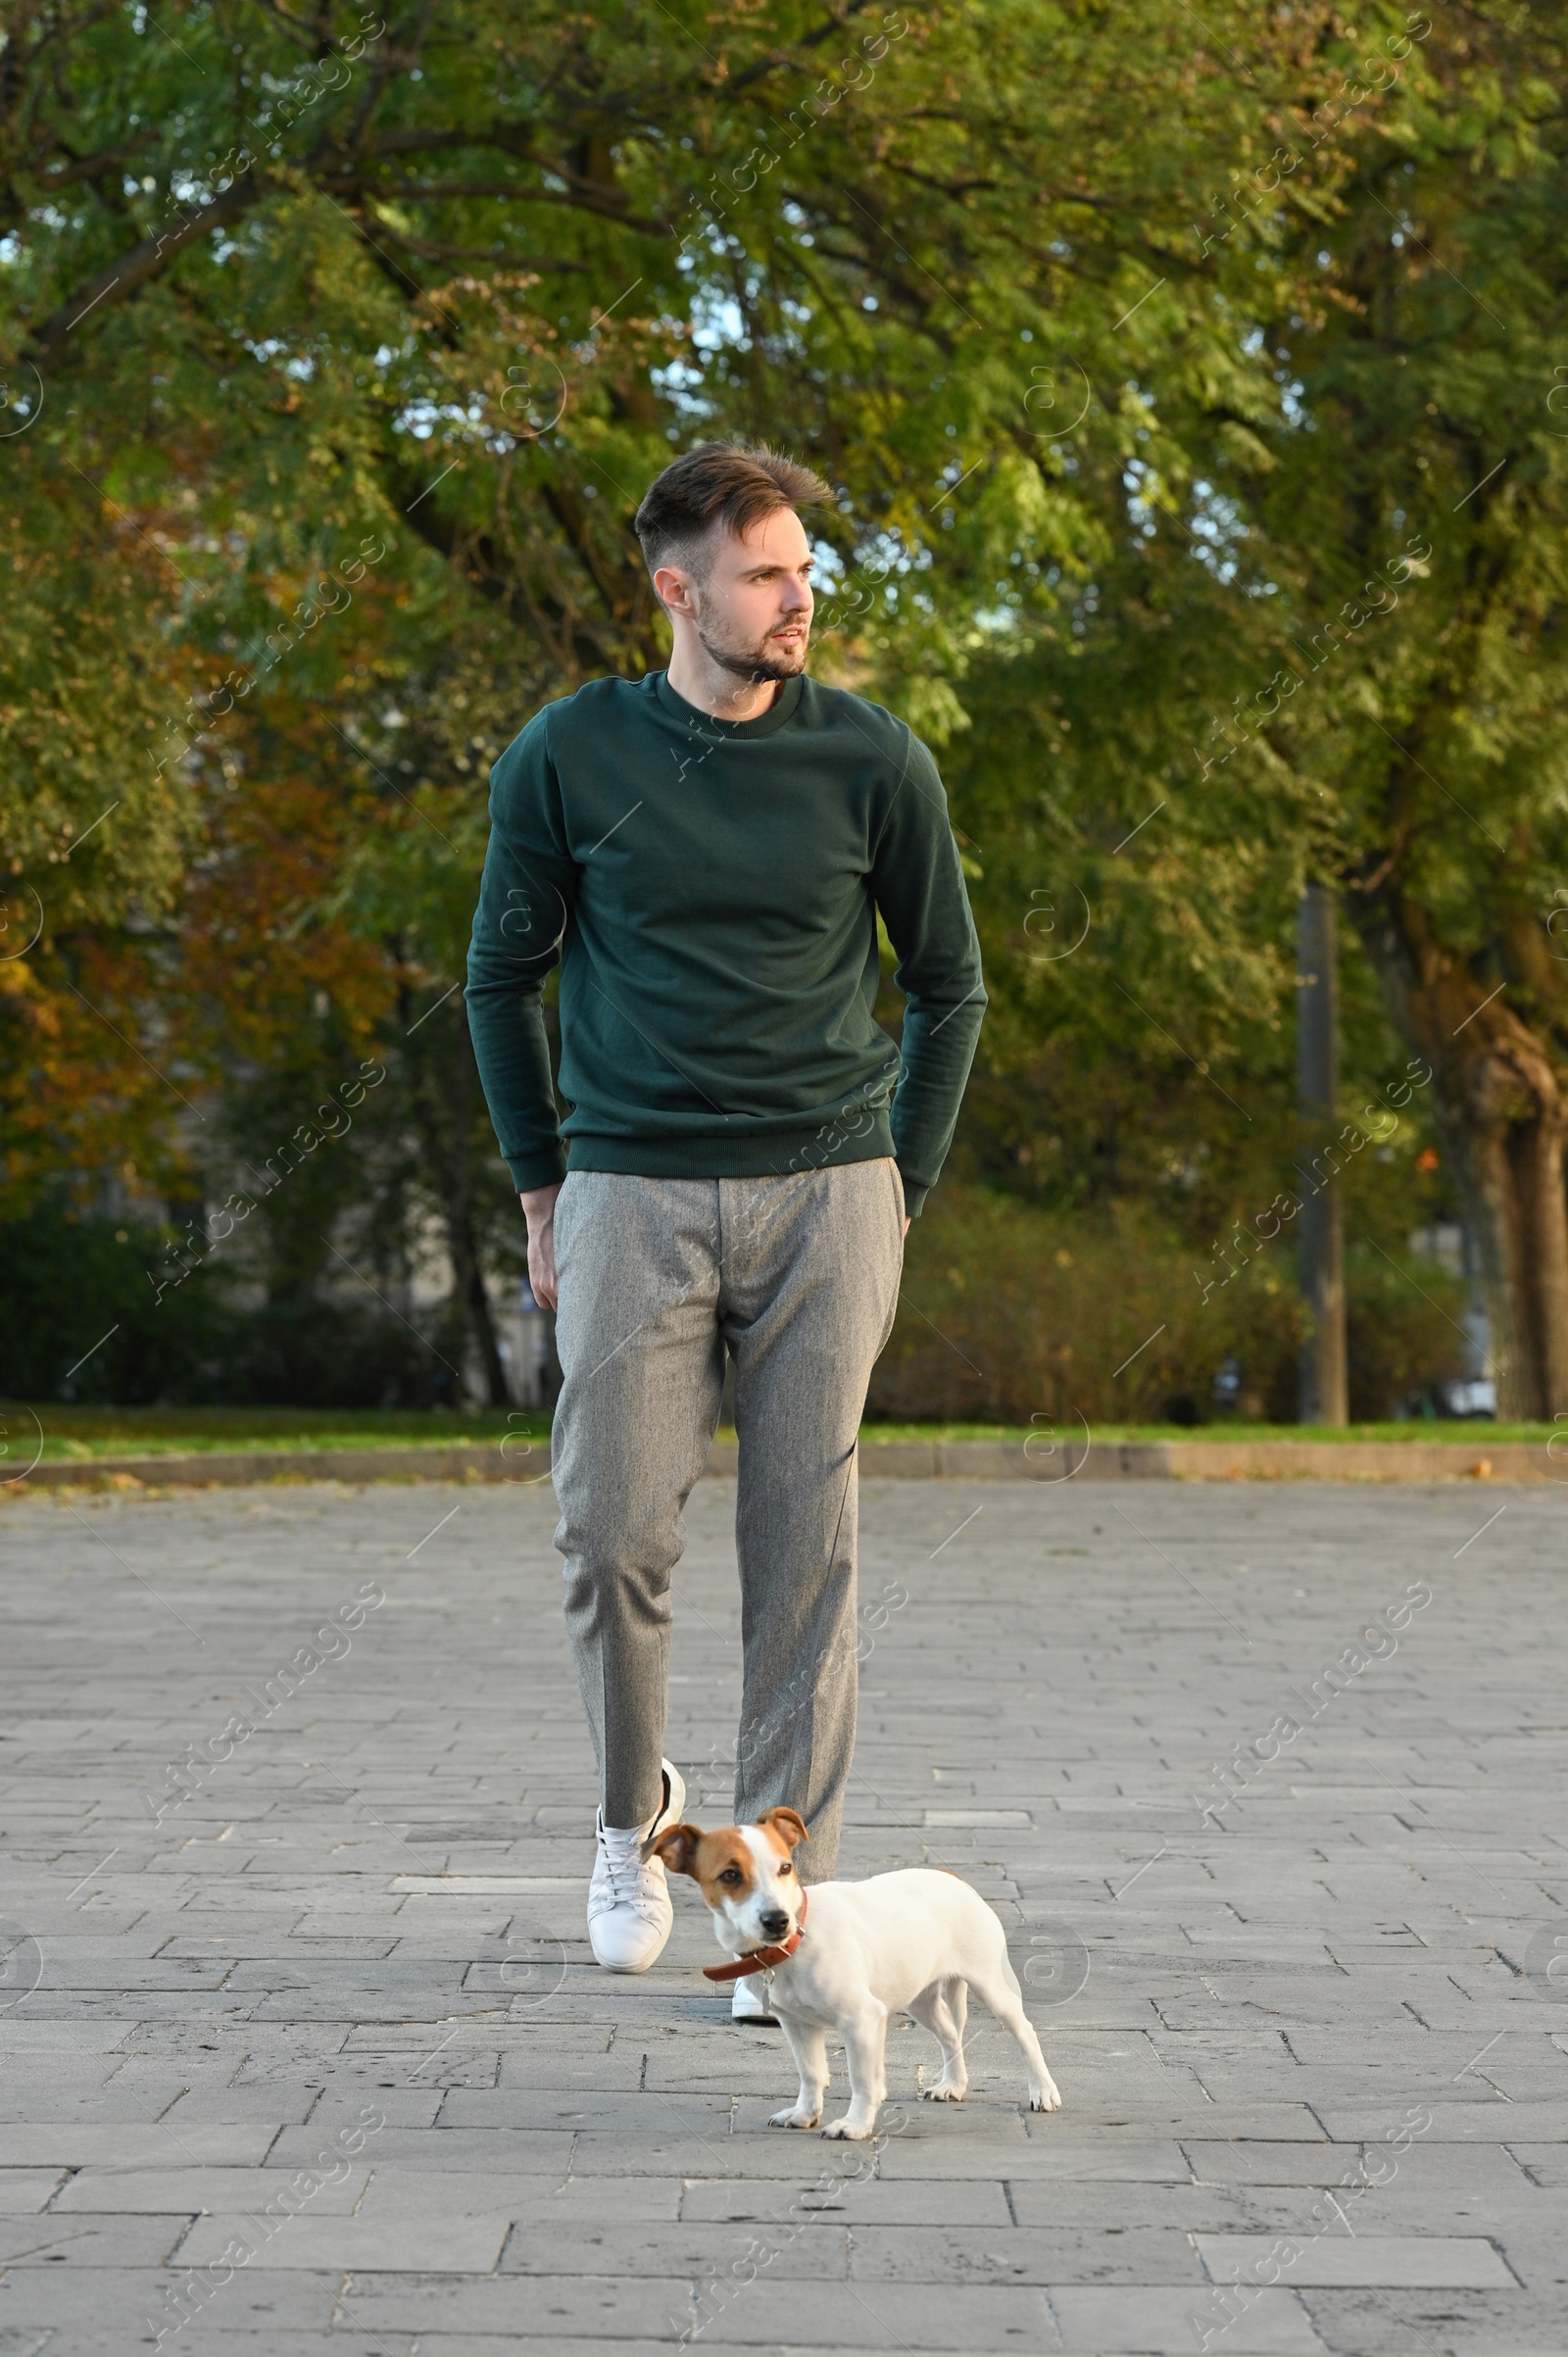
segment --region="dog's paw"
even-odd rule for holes
[[[874,2134],[874,2125],[869,2122],[863,2125],[853,2124],[848,2114],[822,2129],[822,2136],[826,2138],[850,2140],[870,2140]]]
[[[803,2114],[797,2106],[777,2112],[769,2117],[769,2127],[803,2130],[808,2130],[817,2126],[821,2113]]]
[[[941,2102],[961,2102],[966,2096],[966,2084],[939,2083],[921,2090],[922,2099]]]
[[[1047,2081],[1045,2087],[1040,2092],[1031,2094],[1030,2110],[1040,2112],[1055,2112],[1061,2107],[1061,2097],[1054,2082]]]

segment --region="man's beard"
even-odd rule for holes
[[[735,651],[714,642],[704,626],[705,617],[700,609],[697,620],[698,633],[705,651],[715,665],[746,681],[785,681],[799,674],[806,666],[808,644],[808,625],[805,625],[798,647],[790,648],[775,646],[769,638],[751,651]]]

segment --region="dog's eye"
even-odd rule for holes
[[[793,1865],[787,1861],[779,1869],[780,1879],[787,1878],[793,1874]]]
[[[739,1869],[732,1867],[722,1871],[717,1879],[722,1883],[730,1885],[737,1885],[741,1883],[743,1878]]]

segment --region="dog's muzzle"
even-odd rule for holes
[[[807,1893],[803,1888],[800,1923],[786,1940],[751,1951],[727,1964],[702,1968],[706,1977],[715,1982],[729,1982],[776,1967],[795,1953],[803,1939],[808,1905]]]

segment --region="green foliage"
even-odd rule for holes
[[[394,1312],[375,1303],[325,1305],[303,1286],[257,1304],[237,1304],[231,1290],[234,1269],[220,1255],[190,1254],[190,1237],[150,1223],[71,1214],[58,1200],[45,1200],[23,1219],[0,1226],[0,1286],[9,1306],[0,1357],[0,1397],[133,1405],[228,1401],[325,1407],[432,1405],[457,1389],[438,1355]]]
[[[1173,263],[1216,151],[1244,153],[1260,95],[1192,61],[1188,35],[1146,0],[1110,29],[1096,13],[1014,4],[906,13],[852,7],[837,29],[808,6],[705,12],[700,29],[673,11],[534,9],[489,0],[383,30],[345,7],[298,19],[200,1],[154,18],[111,10],[73,25],[41,13],[19,25],[7,60],[17,95],[0,153],[14,225],[0,267],[0,347],[11,365],[16,526],[30,546],[67,538],[79,610],[92,604],[99,662],[61,698],[47,670],[0,795],[30,807],[37,758],[71,775],[38,844],[98,815],[87,789],[216,770],[231,703],[271,692],[269,645],[367,535],[384,537],[427,678],[432,638],[466,638],[476,594],[504,619],[493,653],[519,720],[539,696],[606,667],[638,669],[659,648],[653,602],[626,518],[671,444],[712,429],[774,434],[813,453],[841,493],[823,529],[852,572],[844,602],[873,654],[891,640],[959,664],[976,612],[1002,599],[1047,606],[1110,545],[1127,463],[1153,484],[1187,479],[1183,435],[1198,404],[1262,424],[1275,394],[1200,273]],[[121,793],[125,815],[93,855],[123,890],[168,897],[184,846]],[[329,629],[285,651],[290,690],[345,698]],[[105,778],[70,771],[82,703],[121,721]],[[140,596],[90,600],[83,575],[137,558]],[[1093,427],[1078,444],[1060,437],[1069,386],[1086,394]],[[1265,82],[1289,62],[1269,31],[1257,43]],[[19,874],[48,862],[24,829]]]
[[[1293,780],[1305,797],[1312,865],[1348,883],[1351,911],[1395,895],[1412,899],[1454,954],[1481,961],[1524,922],[1541,936],[1564,871],[1568,739],[1561,686],[1568,422],[1553,416],[1565,283],[1560,86],[1568,56],[1559,20],[1495,7],[1476,12],[1469,39],[1439,27],[1408,59],[1406,103],[1368,128],[1333,215],[1316,234],[1320,299],[1255,313],[1263,344],[1313,430],[1294,429],[1287,410],[1265,434],[1262,464],[1233,463],[1215,478],[1246,508],[1261,549],[1290,589],[1278,644],[1284,693],[1271,719],[1249,698],[1249,775]],[[1541,954],[1550,982],[1537,1015],[1560,1021],[1558,979]]]
[[[862,8],[442,3],[406,18],[178,0],[161,12],[23,10],[9,30],[0,134],[0,425],[17,620],[0,652],[0,823],[10,871],[2,984],[6,1201],[25,1204],[61,1170],[84,1197],[118,1121],[135,1187],[217,1198],[372,1049],[391,1073],[374,1110],[261,1211],[237,1265],[290,1333],[309,1334],[335,1238],[354,1231],[375,1282],[401,1285],[434,1221],[458,1259],[508,1267],[516,1228],[467,1071],[457,982],[483,841],[487,763],[548,695],[661,660],[662,629],[628,520],[671,451],[711,432],[769,436],[827,473],[820,662],[906,713],[942,749],[983,934],[994,1007],[956,1169],[1067,1214],[1131,1220],[1149,1267],[1124,1296],[1153,1326],[1186,1287],[1175,1262],[1269,1203],[1295,1158],[1292,908],[1304,876],[1342,881],[1365,939],[1346,964],[1348,1103],[1403,1062],[1380,927],[1406,908],[1568,1052],[1553,912],[1564,884],[1563,505],[1561,26],[1497,0],[1434,25],[1383,0],[1271,10],[1025,0]],[[1346,1185],[1354,1226],[1391,1250],[1438,1184],[1413,1177],[1426,1107]],[[1137,1381],[1202,1383],[1207,1328]],[[279,1340],[266,1382],[317,1380]]]
[[[139,1402],[205,1396],[207,1380],[235,1343],[233,1321],[212,1285],[199,1278],[158,1301],[150,1272],[164,1265],[169,1237],[162,1227],[70,1214],[58,1198],[42,1201],[24,1219],[0,1226],[0,1286],[8,1304],[0,1389],[8,1398]]]

